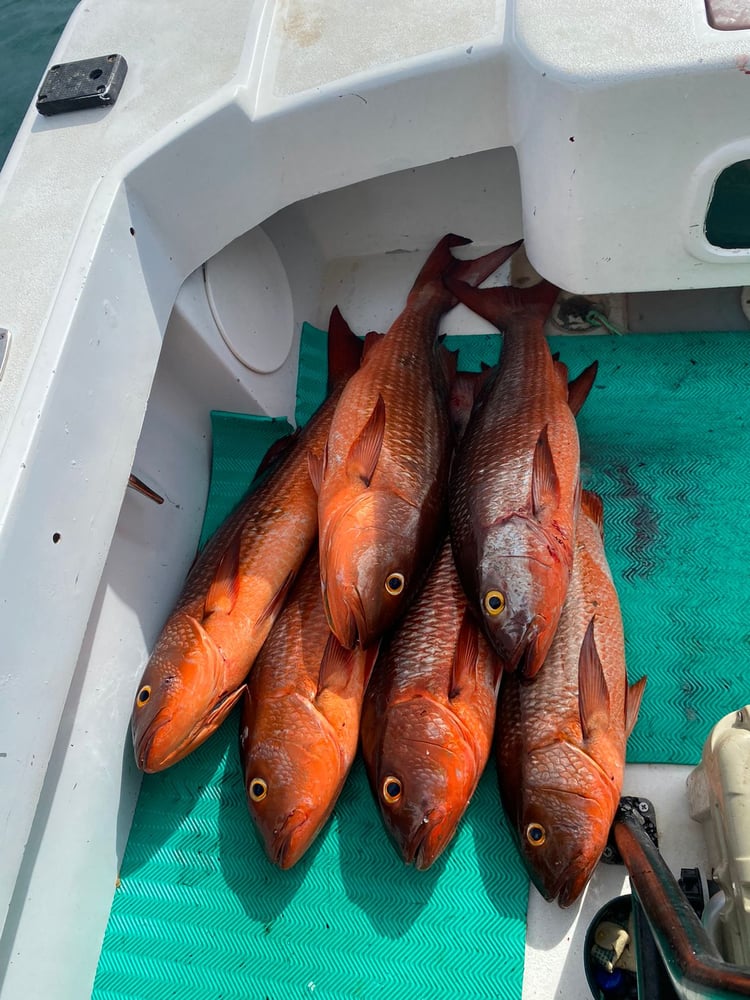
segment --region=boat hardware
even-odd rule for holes
[[[36,100],[36,107],[40,114],[48,116],[90,108],[108,107],[116,102],[128,69],[126,59],[117,53],[94,58],[53,65],[46,74]]]
[[[648,799],[630,796],[623,796],[620,800],[620,809],[638,813],[644,822],[646,831],[654,844],[658,847],[658,835],[655,811],[653,805]],[[624,864],[623,860],[617,848],[614,836],[614,823],[610,831],[608,841],[601,858],[602,862],[609,864]]]
[[[707,935],[696,914],[648,833],[644,817],[636,808],[620,806],[613,827],[616,846],[628,870],[635,904],[639,904],[654,936],[659,952],[678,995],[683,998],[710,997],[714,1000],[750,995],[750,970],[725,962]]]
[[[140,493],[158,504],[163,504],[164,498],[149,487],[134,474],[130,474],[127,486]]]
[[[0,379],[2,378],[8,354],[10,343],[10,331],[5,328],[0,328]]]

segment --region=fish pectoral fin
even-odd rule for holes
[[[262,625],[270,618],[273,622],[284,605],[289,591],[296,576],[296,570],[290,570],[280,588],[270,600],[259,616],[256,622],[256,628]]]
[[[236,603],[239,592],[239,566],[241,539],[241,534],[239,530],[234,533],[217,566],[215,573],[204,602],[204,614],[207,615],[219,611],[229,614]]]
[[[596,525],[603,537],[603,502],[601,497],[597,493],[587,490],[583,490],[581,497],[581,509]]]
[[[560,384],[567,397],[568,393],[568,369],[567,365],[558,359],[553,359],[553,367]]]
[[[325,691],[332,691],[339,695],[344,695],[353,678],[355,659],[359,652],[357,647],[350,650],[342,646],[332,633],[328,639],[321,660],[316,699]]]
[[[581,726],[584,739],[588,740],[603,732],[608,728],[610,719],[610,703],[609,694],[600,658],[596,646],[594,634],[594,620],[593,616],[586,631],[579,657],[579,710]]]
[[[548,434],[548,425],[545,425],[538,439],[533,456],[531,494],[533,514],[538,518],[548,509],[557,507],[560,499],[560,485],[549,443]]]
[[[573,414],[577,415],[582,407],[592,388],[598,371],[598,361],[595,361],[586,368],[574,379],[570,381],[567,387],[568,400],[568,404]]]
[[[626,694],[625,711],[625,731],[626,739],[629,738],[636,724],[646,683],[647,679],[645,675],[636,682],[628,687]]]
[[[450,685],[448,694],[449,700],[453,700],[461,694],[474,689],[477,683],[477,668],[479,652],[479,641],[476,623],[467,607],[464,613],[459,632],[451,668]]]
[[[242,684],[237,690],[222,696],[213,707],[203,721],[202,732],[209,728],[212,732],[219,727],[230,713],[235,705],[245,693],[247,689],[246,685]]]
[[[308,449],[307,458],[308,472],[315,492],[319,495],[323,479],[325,474],[327,450],[327,443],[323,455],[317,455]]]
[[[368,488],[373,475],[381,452],[384,436],[386,415],[385,410],[385,403],[382,396],[378,394],[378,399],[370,416],[352,445],[347,458],[347,471],[350,475],[360,478]]]

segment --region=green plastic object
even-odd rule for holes
[[[521,999],[528,881],[501,813],[492,762],[482,779],[452,845],[432,869],[420,873],[403,865],[386,835],[358,760],[327,828],[297,868],[281,873],[266,860],[248,815],[238,757],[236,712],[205,745],[166,773],[145,776],[101,954],[93,996],[98,1000],[297,998],[404,1000],[475,998]],[[750,549],[746,520],[750,446],[746,426],[750,381],[750,344],[745,333],[552,338],[551,345],[575,376],[595,357],[601,362],[596,385],[579,416],[584,484],[604,497],[606,549],[622,603],[630,678],[649,675],[641,715],[628,747],[630,761],[688,763],[697,761],[706,732],[718,717],[745,702],[748,637],[746,586]],[[206,518],[212,529],[244,493],[269,440],[254,448],[259,421],[214,414],[214,472]],[[306,325],[302,335],[297,420],[304,422],[325,393],[325,334]],[[447,347],[459,348],[459,367],[474,370],[499,358],[498,336],[448,338]]]

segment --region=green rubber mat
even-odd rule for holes
[[[429,872],[405,868],[387,838],[358,760],[327,828],[298,867],[283,873],[267,862],[248,817],[238,757],[236,712],[203,747],[164,774],[145,776],[100,959],[93,996],[98,1000],[165,998],[284,1000],[291,997],[350,998],[521,998],[528,883],[501,814],[492,763],[485,774],[451,847]],[[606,547],[623,606],[630,677],[649,676],[640,719],[629,745],[630,761],[695,763],[709,728],[721,715],[747,703],[743,672],[750,640],[744,597],[750,546],[742,521],[750,475],[750,447],[744,425],[750,382],[750,353],[746,334],[689,334],[555,339],[553,345],[575,374],[596,357],[601,362],[597,384],[579,417],[584,484],[604,497]],[[214,414],[214,470],[204,533],[206,538],[245,490],[259,459],[286,423]],[[305,326],[301,351],[297,420],[304,422],[323,394],[326,336]],[[498,357],[497,337],[448,339],[460,348],[459,367],[471,370]]]

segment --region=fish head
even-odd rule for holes
[[[224,658],[216,644],[197,620],[188,614],[173,615],[161,636],[147,665],[134,701],[131,726],[136,761],[140,769],[149,773],[159,771],[179,761],[209,736],[221,723],[243,692],[226,692],[224,688]]]
[[[305,854],[329,817],[344,781],[340,751],[331,738],[306,721],[303,713],[298,713],[290,726],[288,713],[282,735],[278,724],[273,724],[273,711],[264,713],[261,705],[257,717],[249,697],[245,703],[240,733],[240,748],[248,807],[269,859],[281,869],[290,869]]]
[[[579,897],[589,880],[605,848],[619,799],[615,784],[605,778],[601,767],[581,748],[561,740],[536,749],[522,758],[510,772],[505,768],[501,790],[504,806],[525,865],[534,884],[547,901],[556,899],[561,907],[567,907]]]
[[[542,665],[551,645],[560,617],[570,575],[570,566],[562,561],[554,547],[549,544],[536,525],[524,517],[512,517],[494,526],[488,536],[476,568],[475,592],[479,603],[478,612],[484,631],[506,670],[519,672],[526,677],[533,677]]]
[[[422,569],[415,541],[418,537],[418,511],[397,496],[369,490],[321,537],[320,560],[323,603],[331,630],[344,647],[351,649],[358,643],[363,647],[371,646],[401,617],[418,584]]]
[[[467,743],[459,724],[447,709],[425,698],[418,697],[389,709],[387,727],[376,757],[377,763],[370,773],[371,784],[386,826],[406,862],[421,870],[429,869],[451,840],[471,796],[477,780],[477,765],[472,749]]]

